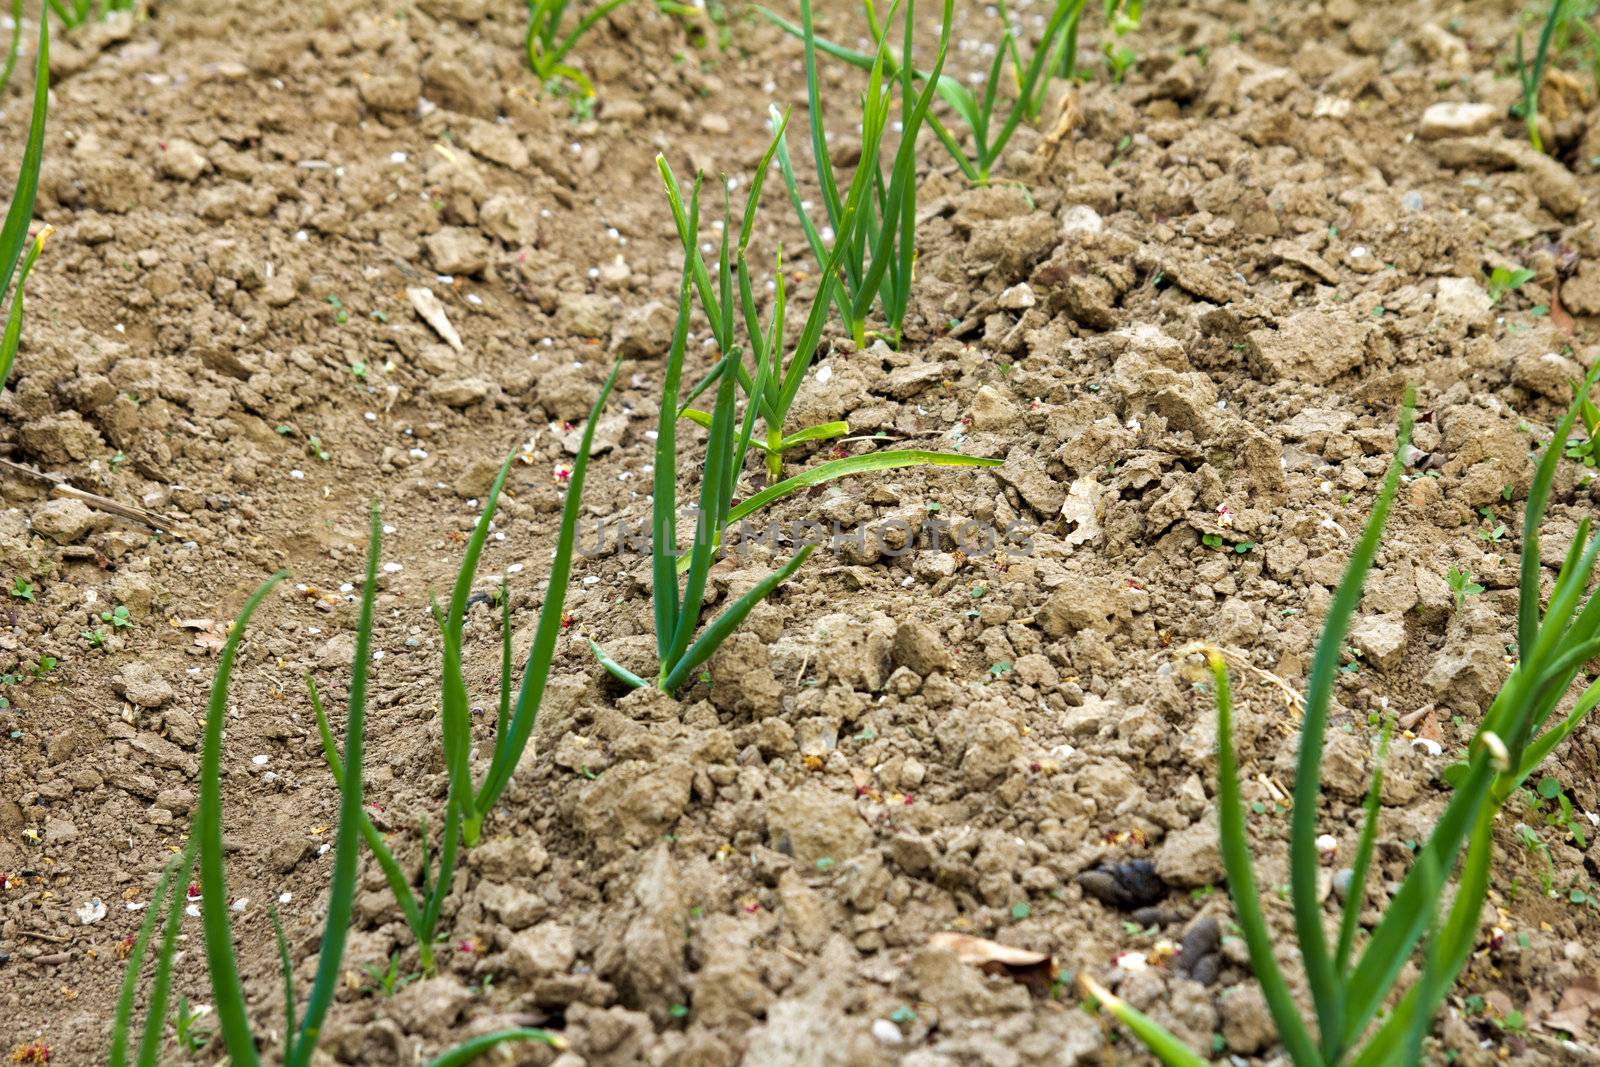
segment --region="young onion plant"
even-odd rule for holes
[[[740,468],[754,429],[755,404],[749,404],[741,421],[735,410],[739,350],[734,347],[722,355],[712,376],[716,388],[701,482],[698,516],[684,584],[679,588],[677,541],[677,427],[680,388],[689,327],[699,212],[699,185],[697,181],[686,223],[688,230],[675,327],[666,366],[656,443],[652,497],[652,576],[658,667],[653,684],[669,694],[680,688],[755,607],[802,565],[815,546],[803,546],[789,561],[730,606],[695,640],[716,548],[727,525]],[[591,639],[590,645],[598,661],[615,677],[635,689],[652,683],[618,663]],[[727,266],[727,229],[725,225],[721,289],[725,301],[732,298]],[[771,371],[770,363],[761,365],[751,386],[759,396]]]
[[[1296,941],[1315,1013],[1315,1028],[1303,1018],[1277,961],[1251,864],[1238,761],[1232,744],[1232,703],[1226,666],[1219,651],[1208,653],[1218,709],[1218,805],[1221,852],[1236,913],[1256,976],[1289,1058],[1298,1067],[1381,1067],[1422,1062],[1422,1044],[1441,1005],[1472,952],[1488,890],[1495,818],[1508,798],[1600,702],[1600,681],[1588,685],[1563,717],[1554,714],[1585,665],[1600,653],[1600,596],[1587,595],[1600,547],[1586,517],[1580,524],[1541,614],[1539,534],[1556,470],[1580,407],[1576,402],[1561,421],[1537,468],[1524,514],[1515,665],[1480,724],[1465,760],[1445,771],[1455,792],[1375,927],[1362,940],[1360,922],[1376,838],[1381,767],[1374,775],[1336,938],[1330,944],[1317,887],[1319,850],[1316,844],[1322,757],[1339,657],[1399,484],[1411,426],[1409,401],[1400,425],[1399,446],[1365,529],[1330,605],[1307,685],[1290,834],[1290,883]],[[1208,1061],[1084,974],[1081,983],[1166,1064],[1195,1067]],[[1396,990],[1401,971],[1423,942],[1420,977],[1403,991]],[[1446,908],[1446,882],[1460,860],[1455,891]],[[1600,374],[1599,367],[1584,382],[1584,396]]]
[[[722,354],[737,352],[741,316],[745,341],[754,355],[754,374],[738,360],[730,366],[751,401],[745,415],[759,414],[766,434],[743,437],[733,466],[734,478],[742,468],[747,446],[763,452],[770,485],[760,496],[733,506],[729,521],[738,522],[758,508],[807,487],[848,475],[916,465],[981,466],[997,464],[997,460],[919,449],[893,450],[831,460],[788,480],[782,480],[784,454],[800,446],[849,434],[849,423],[836,420],[785,433],[788,416],[818,350],[848,242],[837,240],[823,266],[818,290],[792,351],[786,341],[787,293],[780,261],[774,273],[774,306],[766,325],[762,324],[747,257],[759,200],[773,158],[781,152],[788,116],[774,116],[774,137],[757,167],[746,199],[736,252],[729,248],[731,211],[724,193],[723,242],[714,281],[697,244],[700,182],[697,177],[691,205],[686,208],[677,178],[663,155],[657,161],[702,309],[711,325],[714,342]],[[866,171],[859,167],[842,207],[844,233],[852,231],[866,193]],[[864,167],[875,157],[882,126],[867,127],[862,159]],[[713,422],[711,413],[683,406],[680,415],[709,430]],[[697,385],[683,402],[685,406],[714,380],[715,372]],[[734,302],[735,273],[737,277],[738,305]]]
[[[1550,0],[1550,4],[1531,63],[1525,58],[1524,35],[1519,26],[1516,40],[1515,57],[1522,98],[1513,108],[1513,112],[1524,119],[1529,141],[1536,150],[1543,152],[1544,148],[1539,128],[1538,98],[1550,57],[1552,43],[1558,27],[1563,23],[1563,12],[1567,0]]]
[[[221,794],[221,748],[232,670],[250,617],[285,573],[281,572],[262,584],[246,602],[225,641],[213,682],[202,748],[199,797],[190,844],[164,871],[130,955],[114,1019],[110,1067],[155,1067],[160,1061],[172,975],[190,870],[199,861],[203,937],[218,1026],[230,1063],[238,1067],[258,1067],[261,1060],[248,1015],[235,952],[223,846]],[[282,1060],[285,1067],[306,1067],[311,1063],[336,992],[357,888],[362,831],[365,712],[377,568],[381,550],[382,522],[374,505],[347,713],[340,808],[329,897],[314,980],[298,1024],[293,969],[281,921],[273,910],[285,999]],[[455,1067],[506,1041],[533,1040],[558,1045],[561,1039],[541,1029],[512,1028],[481,1036],[435,1058],[431,1067]],[[130,1061],[132,1017],[142,967],[159,915],[166,917],[136,1058]]]
[[[529,20],[525,37],[525,49],[530,67],[543,85],[557,78],[564,78],[572,82],[587,97],[595,96],[595,88],[590,79],[575,67],[565,62],[567,56],[589,30],[628,0],[604,0],[579,20],[569,33],[561,37],[561,24],[571,0],[527,0]]]
[[[24,313],[24,285],[53,229],[47,225],[30,241],[28,236],[39,183],[48,100],[49,50],[47,20],[40,20],[34,91],[29,130],[16,183],[4,221],[0,226],[0,306],[4,306],[7,294],[11,296],[0,335],[0,388],[4,387],[19,347]],[[21,35],[19,20],[15,33]]]
[[[67,29],[73,29],[88,22],[97,17],[102,18],[114,12],[133,11],[135,6],[134,0],[100,0],[99,4],[90,0],[47,0],[47,6]]]
[[[22,0],[11,0],[9,15],[11,33],[3,65],[0,65],[0,94],[4,93],[18,60],[22,35],[22,21],[23,5]]]
[[[906,0],[900,57],[894,60],[887,51],[887,34],[877,31],[871,0],[866,5],[879,46],[866,69],[874,72],[862,105],[863,150],[850,186],[864,188],[862,207],[853,218],[847,212],[847,201],[839,196],[839,181],[829,154],[826,118],[819,89],[816,58],[817,46],[810,0],[801,0],[801,25],[807,81],[811,149],[827,227],[822,231],[810,216],[800,192],[787,146],[774,111],[778,165],[818,267],[841,278],[832,290],[843,320],[859,349],[868,341],[867,320],[875,300],[880,305],[885,325],[882,338],[898,349],[908,304],[915,254],[916,202],[915,151],[919,133],[928,115],[948,50],[954,0],[944,0],[940,37],[928,87],[918,93],[912,64],[915,0]],[[866,152],[867,136],[880,137],[891,110],[895,79],[882,80],[876,69],[886,66],[899,71],[900,137],[885,183],[878,152]]]
[[[596,424],[620,369],[620,362],[613,368],[589,416],[570,478],[549,582],[527,662],[514,701],[512,694],[512,655],[509,598],[503,584],[500,593],[502,636],[497,719],[491,758],[483,780],[475,785],[471,767],[471,708],[463,670],[463,631],[472,585],[514,454],[501,467],[466,549],[447,611],[433,605],[443,644],[441,715],[444,754],[449,783],[437,854],[429,849],[426,825],[423,829],[422,883],[414,888],[383,836],[365,812],[359,813],[358,830],[381,870],[416,941],[422,970],[430,974],[437,968],[437,941],[442,908],[454,881],[460,847],[478,844],[484,819],[504,792],[532,735],[555,652],[569,582],[583,488]],[[346,780],[348,761],[339,756],[316,684],[308,674],[306,680],[327,763],[337,783]]]
[[[963,146],[962,137],[935,113],[929,113],[926,120],[968,181],[979,186],[988,185],[998,162],[1020,123],[1038,118],[1054,75],[1069,79],[1075,76],[1078,32],[1087,0],[1057,0],[1034,53],[1025,60],[1005,0],[999,0],[994,7],[1005,28],[980,92],[975,93],[955,77],[935,70],[903,70],[901,63],[909,63],[909,47],[902,52],[902,60],[890,60],[891,75],[933,85],[939,96],[965,126],[973,147],[970,152]],[[865,71],[871,67],[874,56],[824,39],[815,39],[814,48]],[[766,18],[795,37],[807,40],[811,36],[806,25],[798,25],[764,8],[758,8]],[[888,21],[879,23],[872,0],[864,2],[871,35],[882,46]],[[948,3],[941,37],[949,34],[950,12]],[[1010,98],[1003,113],[997,113],[1003,94]]]

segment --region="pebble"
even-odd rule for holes
[[[888,1045],[897,1045],[903,1042],[904,1038],[898,1026],[889,1020],[880,1018],[874,1021],[871,1028],[873,1035],[880,1043]]]
[[[1493,105],[1481,103],[1445,102],[1429,106],[1424,112],[1419,123],[1418,135],[1425,139],[1437,139],[1466,136],[1482,133],[1493,127],[1498,120],[1498,111]]]

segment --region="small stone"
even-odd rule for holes
[[[1571,383],[1582,381],[1584,372],[1577,362],[1569,357],[1553,352],[1538,354],[1529,352],[1518,356],[1512,364],[1512,380],[1514,384],[1552,400],[1567,403],[1571,397]]]
[[[483,401],[487,398],[494,387],[492,383],[480,378],[464,378],[433,383],[428,390],[434,398],[452,408],[463,409]]]
[[[1002,292],[998,300],[998,307],[1010,310],[1024,310],[1032,307],[1038,302],[1030,285],[1025,282],[1021,282]]]
[[[1352,884],[1354,872],[1352,868],[1347,868],[1338,869],[1332,876],[1332,889],[1341,901],[1345,899],[1349,892]]]
[[[1091,206],[1079,204],[1069,207],[1063,212],[1062,223],[1062,234],[1067,237],[1099,235],[1103,230],[1104,226],[1102,218]]]
[[[1418,136],[1428,140],[1475,135],[1490,130],[1499,121],[1499,111],[1492,105],[1484,103],[1444,102],[1431,105],[1424,112],[1419,123]]]
[[[1013,427],[1019,415],[1018,407],[993,386],[985,385],[978,390],[970,413],[972,429],[983,431],[1001,430]]]
[[[53,499],[46,502],[32,514],[31,523],[34,531],[60,544],[69,544],[79,540],[96,527],[98,519],[96,513],[81,501],[74,499]]]
[[[487,240],[479,232],[458,227],[446,227],[428,236],[425,241],[433,266],[441,273],[451,275],[478,275],[487,267],[489,247]]]
[[[189,182],[196,180],[211,168],[211,162],[197,144],[185,139],[175,138],[164,142],[157,158],[157,171],[161,177]]]
[[[640,306],[628,309],[618,321],[610,336],[614,355],[623,358],[658,358],[664,356],[670,346],[675,319],[674,311],[661,301],[650,301]]]
[[[1194,888],[1221,883],[1225,876],[1220,850],[1218,827],[1214,821],[1205,819],[1184,829],[1169,833],[1157,851],[1155,858],[1155,872],[1168,884],[1182,888]]]
[[[512,971],[521,977],[532,978],[567,972],[576,960],[575,936],[571,928],[556,922],[544,922],[533,928],[519,932],[513,936],[506,952],[507,963]]]
[[[924,677],[936,672],[949,672],[952,662],[950,654],[933,628],[925,623],[907,621],[901,623],[896,630],[891,653],[892,661],[896,666],[903,666]]]
[[[1407,638],[1404,617],[1398,614],[1371,615],[1360,619],[1351,630],[1351,642],[1367,661],[1386,672],[1398,665],[1405,651]]]
[[[1435,299],[1434,322],[1444,328],[1465,331],[1474,331],[1486,328],[1493,322],[1493,303],[1476,279],[1461,277],[1451,277],[1439,279]]]
[[[463,136],[463,142],[468,149],[485,159],[518,171],[525,171],[530,163],[529,153],[511,126],[485,121],[477,121],[470,124]]]
[[[881,1043],[887,1045],[897,1045],[902,1043],[904,1038],[898,1026],[894,1023],[887,1019],[879,1018],[872,1023],[871,1030],[874,1037]]]
[[[131,703],[141,708],[152,709],[164,706],[174,699],[175,694],[171,686],[157,671],[154,667],[142,661],[136,661],[125,664],[112,686]]]

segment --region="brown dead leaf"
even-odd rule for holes
[[[1047,988],[1055,978],[1055,967],[1049,954],[1007,946],[985,938],[954,932],[937,932],[930,936],[928,944],[932,947],[951,951],[964,963],[974,966],[989,974],[1009,977],[1026,985]]]
[[[1430,712],[1415,729],[1418,737],[1442,745],[1444,741],[1442,729],[1434,713]]]
[[[1585,976],[1566,989],[1557,1008],[1539,1022],[1541,1028],[1548,1031],[1564,1031],[1580,1039],[1588,1037],[1588,1026],[1593,1013],[1600,1010],[1600,978]]]

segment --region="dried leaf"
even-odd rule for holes
[[[411,304],[420,317],[439,334],[442,339],[458,352],[464,350],[460,336],[447,317],[444,307],[432,290],[424,287],[406,288],[407,296]]]
[[[939,932],[930,936],[928,943],[930,947],[952,951],[963,963],[975,966],[989,974],[1008,977],[1027,985],[1047,988],[1055,979],[1056,973],[1052,958],[1048,954],[1017,948],[979,937],[955,932]]]
[[[1588,1026],[1593,1013],[1600,1009],[1600,978],[1585,976],[1566,989],[1557,1008],[1538,1024],[1546,1031],[1564,1031],[1580,1039],[1588,1037]]]

